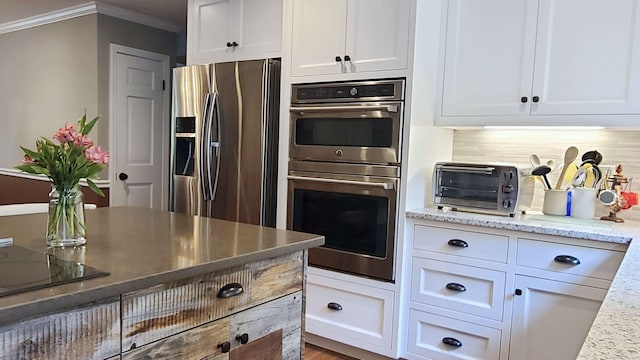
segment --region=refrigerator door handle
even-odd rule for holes
[[[210,189],[210,200],[215,200],[216,196],[219,177],[220,164],[221,136],[221,132],[220,125],[221,127],[219,104],[219,97],[218,93],[213,93],[213,105],[212,107],[214,115],[216,130],[217,137],[216,141],[210,141],[210,150],[215,150],[215,176],[213,179]],[[211,163],[209,163],[209,170],[211,167]]]
[[[199,169],[200,179],[200,185],[202,193],[202,197],[204,200],[208,200],[208,190],[210,186],[210,171],[208,170],[209,158],[209,145],[210,127],[211,107],[211,94],[207,93],[205,96],[205,101],[204,105],[202,126],[201,129]]]

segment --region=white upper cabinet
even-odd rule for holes
[[[442,80],[442,117],[494,116],[531,117],[527,124],[536,125],[536,119],[530,116],[549,115],[579,115],[634,114],[640,113],[640,9],[638,0],[614,0],[610,1],[586,0],[449,0],[446,15],[446,30]]]
[[[282,0],[189,0],[188,6],[187,43],[187,64],[195,64],[277,57],[281,56],[282,30]]]
[[[410,0],[295,0],[293,4],[291,64],[293,76],[324,75],[405,69],[407,65],[409,34]]]

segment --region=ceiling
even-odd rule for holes
[[[176,24],[180,28],[186,28],[187,8],[187,0],[100,0],[96,2],[153,17]],[[0,0],[0,25],[11,22],[79,5],[83,4],[92,3],[88,0]]]

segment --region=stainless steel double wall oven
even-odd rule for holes
[[[289,229],[325,235],[325,246],[309,250],[309,264],[320,267],[388,281],[394,281],[394,257],[401,156],[404,99],[404,79],[293,85],[290,113],[290,134],[287,225]]]

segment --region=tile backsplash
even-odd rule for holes
[[[605,173],[608,168],[614,169],[618,163],[623,164],[623,174],[631,180],[627,190],[637,192],[640,186],[640,130],[582,130],[578,129],[566,130],[455,130],[454,135],[453,153],[452,157],[453,161],[483,162],[504,162],[526,167],[530,167],[529,158],[530,154],[537,154],[543,163],[549,160],[554,160],[557,166],[562,163],[566,147],[575,146],[579,149],[578,163],[583,153],[592,150],[598,150],[603,156],[603,160],[600,166]],[[533,206],[533,210],[541,210],[544,196],[544,186],[537,180]],[[630,209],[622,210],[617,216],[624,219],[640,221],[640,206],[635,206]],[[608,207],[598,204],[596,216],[608,215]],[[552,185],[556,182],[560,172],[558,168],[549,175],[549,179]]]

